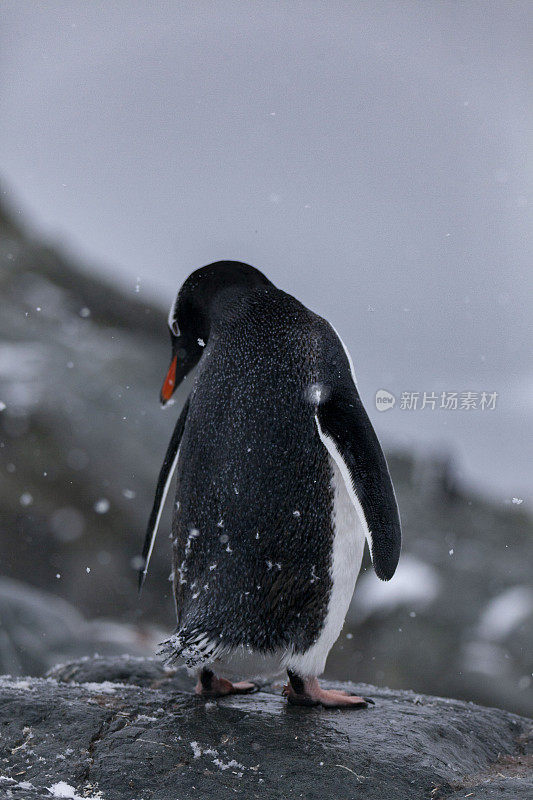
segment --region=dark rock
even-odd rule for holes
[[[48,671],[47,676],[61,683],[112,682],[135,685],[141,687],[157,687],[167,684],[171,689],[191,693],[191,678],[184,667],[165,667],[159,658],[144,658],[132,656],[123,656],[119,658],[97,656],[92,658],[85,658],[65,664],[60,664]]]
[[[276,687],[248,697],[242,696],[207,703],[194,697],[183,683],[185,674],[174,675],[153,661],[102,659],[77,663],[55,671],[53,679],[0,679],[0,791],[13,798],[50,798],[52,787],[63,782],[80,796],[113,800],[182,800],[211,797],[280,798],[394,800],[416,800],[471,797],[475,800],[531,798],[533,790],[531,762],[526,755],[530,721],[508,713],[458,701],[347,683],[348,690],[374,697],[376,705],[362,711],[348,711],[287,707]]]

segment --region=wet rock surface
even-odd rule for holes
[[[168,673],[158,661],[132,658],[82,660],[56,669],[46,679],[0,679],[0,795],[15,798],[86,797],[109,800],[185,800],[202,797],[233,798],[351,798],[408,800],[469,797],[479,800],[531,798],[533,791],[531,759],[530,721],[508,713],[461,702],[362,685],[345,685],[349,690],[374,697],[375,706],[357,711],[287,707],[276,685],[257,694],[206,702],[193,697],[191,679],[179,670]]]

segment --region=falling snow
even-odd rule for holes
[[[100,514],[104,514],[108,512],[110,507],[110,503],[108,499],[104,498],[100,498],[94,505],[94,509],[96,513]]]

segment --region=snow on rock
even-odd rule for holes
[[[202,755],[202,751],[200,747],[196,741],[192,741],[190,744],[193,751],[193,756],[196,760],[198,758]]]
[[[242,770],[239,774],[241,777],[247,767],[233,758],[225,762],[220,759],[218,750],[210,747],[202,748],[197,741],[191,741],[190,745],[193,751],[193,755],[194,759],[198,759],[201,755],[216,756],[210,761],[222,771],[232,768]]]
[[[83,688],[93,692],[114,694],[117,689],[120,685],[124,689],[124,684],[118,684],[107,681],[101,682],[86,682],[82,684]]]
[[[60,781],[47,788],[53,798],[67,798],[71,800],[101,800],[101,794],[99,797],[95,795],[91,798],[86,795],[82,796],[77,794],[75,788],[64,781]]]
[[[0,675],[0,688],[5,685],[9,685],[11,688],[19,690],[30,691],[33,687],[36,679],[31,678],[20,680],[15,679],[9,675]]]
[[[50,787],[48,787],[48,791],[50,792],[53,797],[62,798],[77,798],[77,796],[74,788],[65,782],[61,781],[54,784]]]
[[[237,768],[243,771],[247,768],[244,765],[238,762],[234,759],[232,759],[226,763],[225,763],[218,758],[214,758],[212,761],[220,770],[224,771],[231,768]]]

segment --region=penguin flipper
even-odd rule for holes
[[[161,516],[166,498],[177,463],[179,452],[179,448],[189,407],[189,399],[187,399],[178,419],[171,437],[159,475],[152,509],[147,527],[142,553],[142,565],[138,574],[138,590],[140,594],[146,576]]]
[[[320,437],[339,468],[366,535],[375,572],[380,579],[389,580],[394,574],[399,558],[401,546],[401,529],[398,508],[387,464],[380,444],[354,384],[332,387],[330,395],[317,407],[316,420]]]

